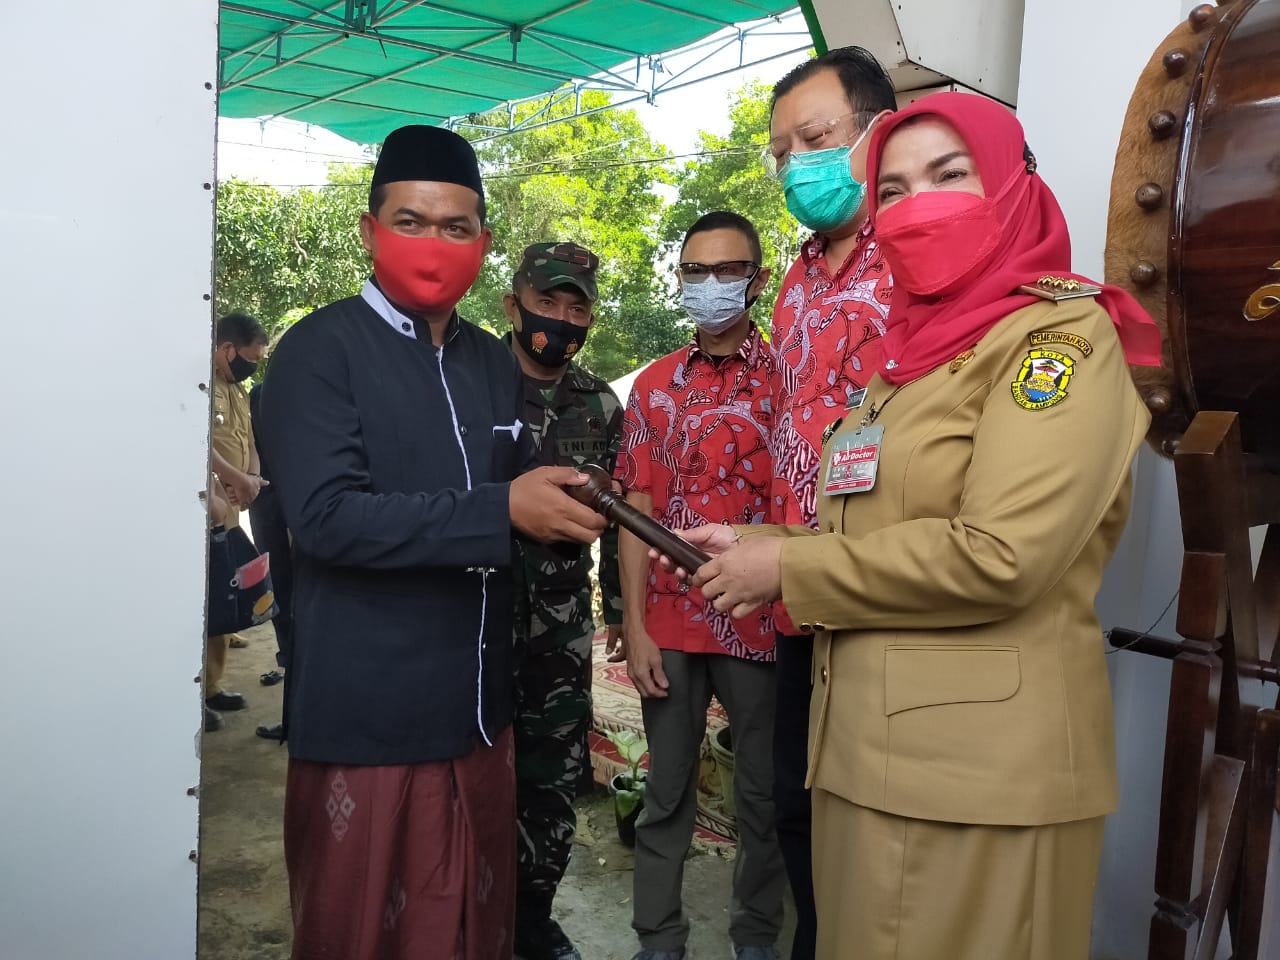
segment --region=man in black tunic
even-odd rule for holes
[[[272,621],[277,643],[276,663],[278,668],[261,675],[260,680],[264,686],[272,686],[283,681],[283,669],[287,667],[292,644],[292,570],[291,547],[277,492],[271,484],[271,474],[261,430],[261,403],[262,383],[250,389],[248,397],[251,421],[255,426],[253,435],[257,452],[260,478],[265,482],[249,507],[250,520],[255,544],[259,552],[268,554],[271,580],[278,611]],[[256,726],[256,735],[268,740],[280,740],[283,736],[283,722]]]
[[[385,141],[360,229],[375,270],[360,295],[313,312],[284,336],[274,354],[261,399],[265,438],[295,552],[294,640],[286,731],[290,756],[285,805],[285,855],[290,877],[295,960],[330,957],[352,960],[452,956],[469,960],[509,960],[512,954],[515,834],[512,753],[512,537],[590,542],[602,532],[604,521],[561,490],[586,479],[568,467],[537,467],[521,417],[524,389],[510,351],[491,335],[459,318],[453,308],[473,283],[490,243],[477,160],[468,142],[441,128],[414,126],[395,130]]]

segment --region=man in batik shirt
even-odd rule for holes
[[[624,530],[619,537],[628,673],[641,695],[650,762],[644,809],[636,828],[633,925],[642,944],[636,960],[682,960],[690,927],[680,902],[683,865],[694,830],[698,763],[710,698],[714,692],[728,713],[735,757],[734,789],[738,836],[729,926],[735,957],[745,960],[772,960],[781,921],[785,878],[774,832],[771,747],[774,705],[774,623],[767,610],[738,621],[714,610],[695,589],[683,593],[676,578],[648,560],[647,547]],[[765,522],[770,512],[773,357],[750,316],[750,307],[767,283],[758,235],[751,223],[737,214],[718,212],[702,216],[686,234],[679,269],[683,304],[697,328],[693,342],[654,362],[637,379],[626,410],[617,472],[630,504],[672,528]]]
[[[767,167],[781,180],[789,211],[814,232],[784,278],[774,309],[771,341],[777,358],[775,460],[772,522],[816,527],[817,479],[825,430],[861,401],[862,391],[878,366],[892,288],[890,270],[876,244],[866,217],[866,138],[879,116],[895,107],[894,88],[879,63],[863,48],[845,46],[793,68],[774,88]],[[812,648],[812,637],[795,628],[778,604],[777,701],[774,755],[777,831],[797,909],[797,926],[791,960],[810,960],[814,956],[816,927],[811,870],[811,816],[809,792],[805,787]]]

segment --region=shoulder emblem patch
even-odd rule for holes
[[[1027,410],[1041,410],[1056,404],[1067,398],[1067,388],[1073,376],[1074,360],[1065,354],[1054,351],[1032,349],[1023,361],[1017,377],[1011,385],[1011,391],[1015,403]]]
[[[1033,332],[1029,336],[1029,342],[1033,348],[1055,343],[1062,343],[1076,348],[1086,357],[1090,356],[1093,351],[1091,343],[1086,339],[1076,334],[1059,331],[1046,330]]]

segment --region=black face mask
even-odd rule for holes
[[[513,334],[527,354],[536,362],[549,368],[560,368],[576,355],[586,341],[588,329],[565,321],[536,314],[527,310],[517,297],[516,303],[521,317],[521,329],[513,330]]]
[[[228,365],[232,381],[238,383],[242,382],[255,374],[258,368],[258,362],[245,359],[237,353],[229,360]]]

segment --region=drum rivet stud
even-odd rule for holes
[[[1132,265],[1130,269],[1130,278],[1135,285],[1141,288],[1150,287],[1160,276],[1159,268],[1151,262],[1146,260],[1140,260]]]
[[[1167,76],[1174,78],[1182,76],[1185,72],[1189,63],[1189,57],[1186,51],[1178,48],[1167,52],[1162,59],[1162,63]]]
[[[1173,113],[1167,110],[1161,110],[1151,114],[1148,120],[1148,126],[1154,138],[1158,140],[1164,139],[1172,134],[1177,124],[1177,119]]]
[[[1213,4],[1205,3],[1197,6],[1189,13],[1188,22],[1194,31],[1199,32],[1215,20],[1216,10]]]
[[[1144,210],[1151,211],[1157,209],[1163,202],[1163,190],[1157,183],[1149,182],[1140,186],[1135,193],[1135,203]]]

